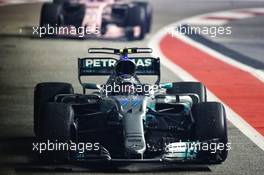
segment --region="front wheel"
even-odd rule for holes
[[[73,94],[74,92],[72,85],[68,83],[58,82],[43,82],[45,83],[40,83],[36,85],[34,92],[34,132],[36,136],[38,136],[42,133],[41,132],[39,127],[44,117],[45,119],[44,113],[44,109],[45,105],[49,102],[54,102],[54,97],[59,94]]]
[[[46,143],[46,148],[40,156],[43,160],[62,162],[67,162],[70,158],[70,153],[69,146],[71,141],[75,141],[75,137],[74,118],[74,112],[72,106],[69,104],[52,102],[48,103],[44,106],[44,116],[41,121],[39,126],[40,134],[37,138],[39,140],[43,143]],[[62,145],[57,147],[57,144]]]
[[[231,148],[228,142],[227,134],[226,113],[224,107],[221,103],[215,102],[203,102],[194,105],[192,109],[192,114],[194,118],[193,134],[194,140],[200,143],[198,155],[198,158],[202,160],[207,163],[221,163],[225,161],[227,157],[228,151]]]

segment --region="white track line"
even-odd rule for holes
[[[231,18],[229,17],[236,19],[242,19],[256,16],[252,14],[242,13],[237,13],[237,11],[223,11],[225,12],[220,12],[210,13],[210,16],[207,17],[214,17]]]
[[[226,11],[222,11],[210,13],[207,13],[195,16],[182,20],[183,21],[191,25],[211,25],[218,26],[227,24],[230,20],[228,19],[224,19],[225,18],[242,19],[248,18],[256,16],[256,15],[250,13],[250,12],[254,13],[255,12],[263,13],[264,12],[264,8],[247,8],[243,9],[238,9]],[[207,19],[210,17],[217,17],[224,18],[222,19]],[[249,13],[242,12],[245,11]]]
[[[0,0],[0,6],[12,5],[19,4],[33,3],[44,2],[50,2],[53,0]]]
[[[149,42],[148,46],[154,49],[153,55],[159,55],[161,58],[161,63],[170,70],[178,76],[185,81],[199,81],[193,77],[193,76],[177,65],[176,65],[171,61],[162,53],[160,49],[159,44],[162,38],[167,34],[168,28],[178,26],[184,24],[186,24],[189,19],[193,19],[197,17],[194,17],[186,19],[180,21],[164,27],[157,32],[152,38]],[[264,151],[264,137],[258,132],[250,125],[238,114],[229,107],[222,101],[218,98],[208,89],[208,100],[218,101],[222,102],[225,106],[228,114],[227,119],[243,133],[259,147]],[[176,37],[184,42],[197,48],[209,54],[214,57],[242,70],[246,71],[250,73],[259,79],[263,82],[264,78],[263,74],[259,75],[256,75],[256,70],[246,65],[236,61],[222,54],[195,41],[194,41],[187,37],[176,32]],[[250,9],[239,9],[242,10],[252,10]],[[256,10],[256,8],[253,9]],[[209,15],[211,14],[206,14]]]

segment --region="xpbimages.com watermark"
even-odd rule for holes
[[[170,152],[177,152],[180,150],[194,150],[198,152],[201,151],[208,151],[213,154],[217,153],[217,152],[226,150],[227,151],[231,150],[231,144],[230,142],[226,143],[216,142],[198,142],[200,141],[194,142],[185,142],[179,141],[181,142],[170,143],[172,144],[166,144],[165,151]]]
[[[116,84],[115,82],[112,84],[106,84],[101,86],[101,88],[106,94],[113,93],[123,94],[126,93],[134,93],[139,94],[143,93],[147,95],[149,95],[158,91],[159,89],[159,85],[154,85],[144,84],[146,85],[138,84]]]
[[[69,142],[58,142],[57,140],[53,141],[48,140],[45,142],[33,142],[32,145],[32,151],[35,151],[39,153],[40,154],[46,151],[76,151],[79,153],[83,153],[86,151],[98,151],[100,148],[100,144],[96,142],[97,143],[85,142],[87,143],[80,142],[76,143],[71,141]]]
[[[59,25],[52,26],[48,24],[45,26],[33,26],[32,28],[33,30],[32,34],[36,36],[41,37],[50,35],[67,36],[76,36],[80,38],[87,37],[85,36],[92,35],[98,35],[100,34],[100,30],[99,27],[95,27],[83,26],[79,27],[69,26],[57,26]]]
[[[206,35],[212,37],[212,38],[221,36],[230,35],[232,34],[232,27],[230,26],[196,26],[184,25],[180,25],[176,27],[168,27],[166,28],[166,32],[173,37],[175,37],[179,34],[190,35],[196,35],[194,34],[202,35]]]
[[[45,142],[33,142],[32,145],[32,151],[39,152],[37,153],[41,154],[47,151],[76,151],[81,154],[87,151],[98,151],[100,148],[100,144],[97,142],[94,143],[88,142],[85,143],[81,142],[76,143],[71,141],[69,142],[58,142],[57,140],[53,141],[48,140]],[[186,150],[205,151],[209,151],[213,154],[222,151],[226,150],[227,151],[231,150],[231,144],[229,141],[228,143],[214,142],[209,143],[207,142],[183,142],[179,141],[181,142],[177,142],[166,144],[165,147],[165,151],[173,153],[174,152],[178,152],[182,150]]]

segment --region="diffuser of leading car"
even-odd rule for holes
[[[144,39],[145,35],[150,32],[152,20],[152,6],[147,2],[133,1],[129,2],[125,1],[107,0],[54,0],[56,1],[44,3],[42,7],[40,18],[40,26],[48,28],[49,32],[53,36],[71,37],[78,38],[83,37],[87,38],[91,37],[110,38],[115,38],[124,37],[130,40],[140,40]]]
[[[63,143],[69,145],[85,143],[89,143],[89,149],[82,150],[66,148],[62,150],[45,151],[45,156],[51,160],[64,162],[78,161],[82,162],[98,160],[104,162],[124,161],[129,162],[139,161],[178,162],[196,162],[208,164],[225,162],[229,146],[227,136],[226,114],[223,104],[216,102],[207,102],[206,88],[201,82],[182,82],[160,83],[160,59],[146,55],[153,51],[149,48],[126,48],[122,49],[102,48],[89,48],[89,57],[78,59],[78,78],[83,90],[82,94],[75,93],[71,84],[59,82],[48,82],[36,84],[34,95],[34,129],[37,139],[43,142]],[[104,76],[108,76],[105,84],[96,84],[89,82],[84,82],[85,76]],[[151,84],[143,83],[140,79],[141,75],[157,77],[156,83]],[[105,54],[114,56],[101,57]]]

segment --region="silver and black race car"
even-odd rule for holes
[[[152,6],[148,2],[140,1],[131,1],[109,0],[55,0],[52,2],[47,2],[43,4],[40,17],[40,26],[48,28],[46,29],[47,35],[56,36],[84,38],[94,37],[105,38],[120,38],[124,37],[130,40],[140,40],[144,39],[145,35],[150,32],[152,20]]]
[[[71,84],[59,82],[48,82],[36,84],[34,95],[34,129],[37,139],[42,143],[53,144],[52,150],[43,149],[43,155],[50,160],[63,161],[76,161],[81,162],[92,161],[113,162],[117,161],[126,162],[196,162],[208,164],[215,163],[220,163],[226,160],[228,151],[230,147],[227,137],[226,113],[223,105],[217,102],[207,102],[206,86],[198,82],[184,82],[160,83],[160,59],[148,56],[137,56],[153,52],[151,48],[127,48],[123,49],[101,48],[89,48],[90,55],[99,55],[101,56],[78,58],[78,77],[83,90],[82,94],[75,93]],[[109,75],[106,83],[101,85],[84,82],[85,76],[101,76]],[[139,77],[143,76],[157,76],[157,81],[151,85],[142,83]],[[116,55],[112,57],[102,57],[103,54]]]

